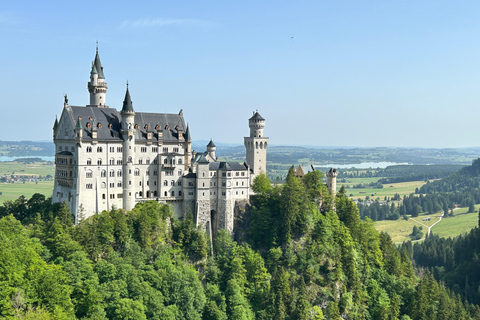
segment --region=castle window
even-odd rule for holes
[[[117,194],[117,198],[122,199],[123,198],[123,194]]]
[[[93,172],[90,170],[89,169],[86,173],[86,178],[92,178],[93,176]]]
[[[224,177],[226,177],[226,172],[223,172],[222,175]]]
[[[164,164],[167,164],[168,162],[168,160],[166,159],[164,159]]]
[[[144,128],[146,130],[148,130],[148,125],[145,125]]]
[[[102,160],[100,159],[97,160],[97,165],[102,165]]]
[[[117,185],[117,187],[121,188],[122,187],[122,183],[120,182],[118,182]]]
[[[150,159],[148,158],[147,157],[146,162],[147,165],[150,164]]]
[[[92,146],[91,148],[90,146],[86,148],[86,152],[91,153],[92,151]]]
[[[100,147],[97,147],[97,152],[101,153],[103,151],[102,147],[98,146]]]
[[[236,195],[238,195],[238,191],[236,191]]]
[[[106,199],[106,195],[104,194],[102,194],[102,199],[105,200]]]
[[[101,177],[106,177],[106,170],[102,170],[101,173]]]
[[[135,124],[134,127],[134,129],[138,129],[139,125],[138,127],[138,124]]]
[[[169,126],[167,124],[165,127],[165,130],[169,130]]]
[[[93,120],[93,119],[90,115],[89,120]]]
[[[146,197],[149,198],[150,196],[150,191],[147,191],[146,193]]]
[[[100,128],[102,128],[102,124],[100,123],[98,123],[97,127]]]
[[[155,176],[157,176],[157,171],[155,169],[153,172],[154,177]]]
[[[244,182],[242,180],[242,186],[244,186]]]
[[[91,159],[87,159],[87,165],[91,165],[92,164],[92,160]]]
[[[237,180],[236,185],[237,187],[239,185]]]
[[[255,142],[255,147],[257,150],[259,146],[258,142],[259,141]]]
[[[138,161],[140,161],[137,163],[142,164],[143,163],[143,159],[141,158],[140,157]]]
[[[164,194],[164,196],[167,196],[167,191],[165,191]]]
[[[136,176],[140,176],[140,170],[139,169],[135,169],[134,174]]]
[[[121,177],[122,176],[122,172],[123,171],[119,170],[117,172],[117,177]]]
[[[117,165],[122,165],[123,164],[123,160],[119,159],[117,161]]]
[[[154,186],[158,185],[157,184],[157,181],[154,181]]]
[[[110,194],[110,199],[115,199],[115,194]]]
[[[225,187],[226,185],[226,183],[224,182],[222,182],[222,187]]]
[[[152,152],[156,153],[157,151],[158,153],[158,147],[152,147]]]
[[[175,186],[175,181],[173,180],[171,180],[171,186]]]
[[[147,152],[147,147],[141,147],[141,152],[143,153]]]
[[[182,159],[180,158],[179,157],[178,162],[179,165],[182,164]]]
[[[182,170],[180,170],[182,169],[178,170],[178,175],[182,175]]]
[[[86,184],[86,189],[93,189],[93,184]]]
[[[109,129],[112,129],[113,127],[114,126],[110,123],[108,126]]]
[[[63,149],[60,145],[59,148],[60,153]]]
[[[143,194],[141,190],[139,193],[139,197],[142,197]]]
[[[188,184],[188,186],[194,186],[193,182],[189,181]]]
[[[245,172],[241,172],[241,176],[245,176]]]
[[[173,149],[173,153],[174,152],[178,153],[179,152],[179,148],[178,147],[174,147]]]
[[[168,147],[163,147],[163,151],[164,153],[168,153]]]
[[[128,163],[132,163],[133,161],[132,157],[130,157],[132,156],[128,157]]]
[[[148,169],[146,172],[147,177],[148,176],[150,175],[150,171]]]
[[[117,152],[122,152],[123,151],[123,147],[117,147]]]
[[[153,160],[153,164],[157,164],[158,162],[156,158]]]
[[[115,171],[114,170],[110,170],[109,176],[112,177],[116,176],[115,175]]]
[[[113,158],[112,157],[109,161],[110,165],[114,165],[115,163],[115,159]]]
[[[110,148],[110,152],[115,152],[115,147],[110,147],[109,150]]]
[[[236,172],[235,175],[238,176],[239,176],[239,172]]]
[[[229,177],[231,177],[231,172],[228,172],[227,175]]]
[[[109,186],[110,188],[114,188],[115,187],[115,183],[110,183]]]
[[[86,125],[87,128],[91,128],[91,126],[90,122],[87,122]]]
[[[156,125],[155,127],[155,131],[156,129],[158,132],[159,128],[159,125]]]
[[[147,186],[149,186],[149,180],[147,180]]]
[[[171,191],[171,196],[174,197],[175,195],[175,191]]]
[[[141,180],[140,182],[139,180],[139,186],[143,185],[142,184]]]

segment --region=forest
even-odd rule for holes
[[[357,206],[342,192],[332,199],[323,183],[322,172],[313,171],[299,179],[291,168],[283,185],[272,186],[265,174],[255,178],[250,221],[246,241],[237,242],[224,230],[216,233],[212,244],[202,226],[196,227],[193,215],[180,220],[174,217],[168,206],[153,202],[140,203],[130,212],[115,208],[92,216],[75,225],[66,204],[51,204],[51,200],[37,193],[30,199],[21,197],[0,207],[0,319],[311,319],[480,319],[480,308],[462,297],[455,287],[446,288],[438,280],[438,271],[417,267],[412,262],[412,249],[405,246],[398,250],[386,233],[378,233],[369,219],[361,220]],[[473,286],[477,280],[473,278],[469,282]]]

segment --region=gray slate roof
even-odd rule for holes
[[[124,140],[120,132],[122,116],[120,112],[113,108],[84,107],[82,106],[68,106],[63,109],[67,113],[73,128],[76,126],[78,117],[83,117],[80,121],[83,129],[83,140],[88,141],[92,140],[91,137],[92,126],[89,130],[86,123],[89,123],[97,129],[97,141],[107,141]],[[185,124],[183,116],[178,114],[151,113],[135,112],[134,122],[138,125],[135,137],[137,141],[147,141],[147,131],[144,126],[149,124],[149,130],[153,129],[154,133],[150,141],[158,141],[155,127],[158,125],[163,131],[163,141],[170,142],[178,141],[178,134],[175,128],[178,124],[178,128],[184,128]],[[109,124],[112,124],[112,129],[109,128]],[[101,128],[97,127],[100,123]]]
[[[98,78],[101,79],[105,79],[104,73],[103,71],[103,67],[102,67],[98,52],[98,47],[96,53],[96,54],[94,62],[94,66],[96,69],[98,73]]]
[[[221,161],[219,162],[211,162],[209,165],[209,170],[216,171],[216,170],[227,171],[238,171],[247,170],[247,167],[243,164],[235,162],[229,162]]]
[[[255,112],[254,112],[253,116],[248,120],[266,120],[257,112],[259,111]]]

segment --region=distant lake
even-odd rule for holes
[[[14,159],[27,158],[40,158],[45,161],[55,161],[55,157],[53,156],[17,156],[13,157],[7,156],[0,156],[0,162],[8,162],[16,160]]]
[[[387,166],[402,165],[408,165],[408,163],[383,162],[362,162],[364,163],[352,164],[323,164],[321,165],[317,164],[314,166],[318,167],[327,168],[346,169],[355,168],[360,169],[379,168],[383,169],[387,167]]]

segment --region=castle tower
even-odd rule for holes
[[[249,167],[252,172],[252,179],[261,173],[261,172],[266,173],[266,150],[269,142],[269,138],[263,136],[263,130],[265,126],[265,119],[257,112],[253,112],[253,116],[249,120],[250,136],[244,138],[244,143],[246,150],[246,160]]]
[[[90,82],[88,82],[88,89],[90,93],[90,107],[100,107],[104,108],[108,106],[106,106],[106,100],[107,84],[105,81],[105,77],[103,72],[103,68],[101,64],[98,52],[98,46],[97,46],[95,59],[92,63],[92,68],[90,74]]]
[[[207,145],[207,152],[210,157],[214,160],[216,160],[216,154],[215,156],[216,149],[216,145],[214,144],[212,138],[209,143]]]
[[[127,82],[127,88],[121,112],[122,119],[121,122],[121,132],[123,139],[123,209],[128,210],[126,211],[132,210],[135,205],[135,178],[134,174],[135,148],[135,135],[134,120],[135,114],[129,92]]]
[[[332,168],[326,173],[327,181],[327,187],[329,191],[332,196],[335,196],[336,192],[336,182],[337,174],[336,169]]]

